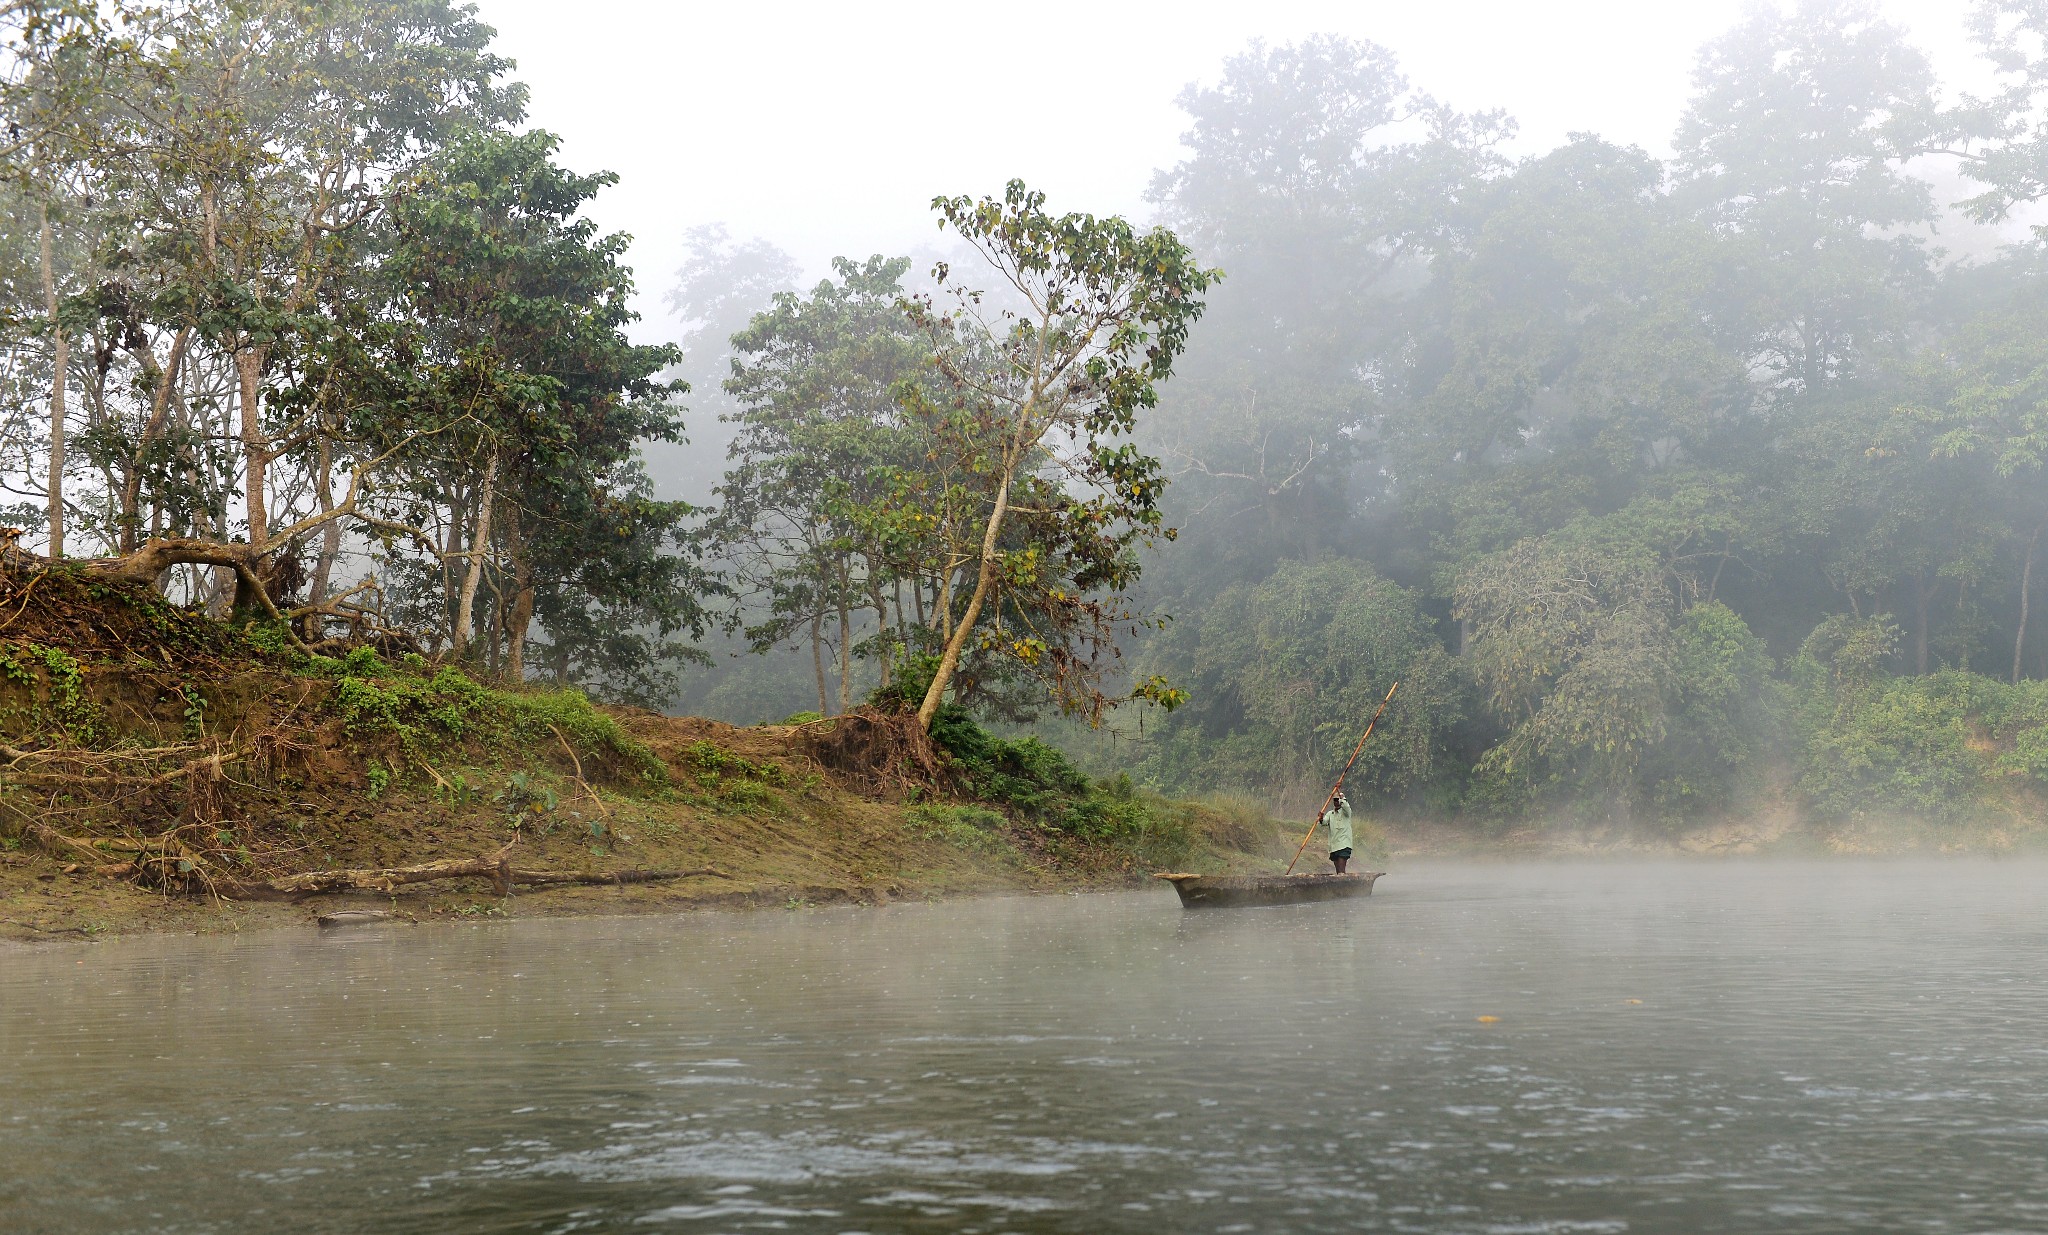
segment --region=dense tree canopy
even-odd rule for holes
[[[6,177],[0,184],[0,476],[24,544],[313,644],[346,636],[392,641],[518,679],[537,673],[754,720],[879,704],[917,713],[1104,722],[1113,703],[1151,701],[1093,757],[1163,788],[1252,789],[1313,798],[1390,682],[1405,682],[1356,783],[1364,797],[1483,821],[1553,813],[1673,820],[1783,792],[1845,817],[1892,796],[1927,815],[2048,773],[2048,638],[2029,637],[2048,550],[2048,240],[2011,222],[2048,195],[2048,20],[2036,2],[1980,0],[1970,20],[1994,86],[1963,96],[1866,0],[1760,7],[1704,47],[1666,159],[1583,132],[1546,151],[1519,148],[1507,115],[1462,112],[1410,84],[1389,49],[1332,35],[1248,48],[1182,94],[1185,156],[1150,179],[1157,226],[1053,210],[1025,186],[934,202],[950,252],[838,261],[810,287],[774,245],[700,226],[673,296],[683,348],[634,343],[623,237],[600,235],[583,210],[611,178],[563,169],[471,9],[443,0],[191,0],[165,5],[29,0],[3,7]],[[1958,227],[1993,224],[2010,244],[1946,249]],[[679,373],[697,382],[696,444],[684,445]],[[711,649],[745,654],[681,679]]]
[[[1809,634],[1838,622],[1886,630],[1868,685],[1971,670],[2017,681],[2048,676],[2048,656],[2025,638],[2047,512],[2039,495],[2040,255],[2030,243],[1964,262],[1939,248],[1941,223],[1963,211],[1985,219],[2038,197],[2036,6],[1984,4],[1976,26],[2008,86],[1993,98],[1944,100],[1923,55],[1858,0],[1810,0],[1785,13],[1761,8],[1704,49],[1669,162],[1583,134],[1546,153],[1504,158],[1498,117],[1460,118],[1410,91],[1383,49],[1328,39],[1254,50],[1227,65],[1222,86],[1187,91],[1192,158],[1154,181],[1161,207],[1230,274],[1152,433],[1181,467],[1165,511],[1192,532],[1170,551],[1179,624],[1139,659],[1195,682],[1195,702],[1140,745],[1158,776],[1181,778],[1229,765],[1250,783],[1313,785],[1331,753],[1288,721],[1251,719],[1250,684],[1291,661],[1276,654],[1218,678],[1199,668],[1270,620],[1243,609],[1242,587],[1272,588],[1304,565],[1347,559],[1396,583],[1457,665],[1445,765],[1459,770],[1415,799],[1477,815],[1570,809],[1626,819],[1726,807],[1766,785],[1796,739],[1810,768],[1848,747],[1906,741],[1869,732],[1907,714],[1841,703],[1820,724],[1788,700],[1820,687]],[[1805,775],[1820,808],[1839,815],[1895,779]],[[1984,189],[1951,206],[1923,176],[1941,158]],[[1294,698],[1323,698],[1318,659],[1286,671]],[[1383,792],[1415,795],[1414,782],[1388,774]]]

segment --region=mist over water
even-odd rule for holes
[[[2048,1001],[2037,963],[2048,934],[2043,862],[1419,864],[1396,869],[1370,901],[1289,909],[1185,914],[1167,891],[839,910],[129,942],[8,952],[0,969],[0,1116],[10,1163],[0,1174],[0,1228],[31,1232],[770,1230],[824,1231],[1970,1231],[2038,1229],[2048,1221]]]

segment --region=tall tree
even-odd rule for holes
[[[757,652],[799,636],[809,644],[821,713],[834,711],[824,662],[828,623],[836,621],[837,710],[849,709],[859,611],[872,612],[871,644],[887,684],[893,639],[904,626],[899,584],[922,585],[919,542],[889,535],[904,515],[902,477],[930,463],[902,406],[906,387],[930,380],[930,342],[903,311],[901,279],[911,263],[875,256],[862,263],[836,258],[834,274],[806,294],[782,293],[731,340],[737,354],[725,390],[742,405],[714,529],[722,556],[733,563],[763,611],[747,632]]]
[[[1186,246],[1163,227],[1140,233],[1122,218],[1047,214],[1043,196],[1012,180],[1001,199],[939,198],[932,205],[943,221],[981,254],[1001,283],[997,297],[960,284],[944,264],[933,275],[953,303],[942,313],[928,294],[913,301],[914,318],[932,334],[940,370],[959,394],[954,422],[977,470],[993,482],[970,590],[917,712],[920,724],[930,728],[971,637],[1010,648],[1026,664],[1065,648],[1066,638],[991,636],[979,626],[999,592],[1025,587],[1040,578],[1038,560],[1049,552],[1087,552],[1101,565],[1078,576],[1082,586],[1118,594],[1135,578],[1136,565],[1122,561],[1126,547],[1161,526],[1158,502],[1163,483],[1157,462],[1125,442],[1140,412],[1152,407],[1219,272],[1198,266]],[[1053,685],[1061,705],[1097,716],[1107,700],[1086,664],[1062,664]],[[1006,550],[1004,537],[1018,480],[1041,470],[1049,475],[1040,506],[1019,510],[1032,542]],[[1121,613],[1084,610],[1076,597],[1071,619],[1114,622]]]
[[[520,681],[535,612],[555,615],[550,656],[560,677],[578,663],[621,665],[681,649],[653,643],[640,631],[701,633],[709,619],[698,598],[706,584],[685,529],[694,512],[686,503],[654,501],[638,461],[637,442],[680,435],[679,384],[658,379],[678,359],[675,347],[636,345],[626,338],[632,273],[620,263],[629,238],[600,234],[581,209],[614,175],[577,175],[556,165],[553,134],[484,133],[456,140],[399,187],[391,206],[392,249],[384,267],[390,293],[408,325],[389,353],[406,400],[384,422],[365,425],[386,440],[432,432],[432,449],[415,452],[399,513],[417,526],[430,508],[447,534],[435,557],[451,603],[448,633],[458,655],[473,636],[470,602],[487,577],[501,602],[490,623],[494,662],[510,680]],[[609,615],[601,624],[568,621],[570,613]]]

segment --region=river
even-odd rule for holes
[[[2048,866],[2036,860],[1401,863],[1366,902],[1186,914],[1165,886],[1126,893],[644,918],[485,922],[118,941],[0,951],[0,1230],[16,1233],[143,1232],[1629,1232],[2042,1231],[2048,1225]]]

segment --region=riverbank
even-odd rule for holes
[[[100,583],[66,571],[0,571],[0,941],[73,939],[151,931],[216,932],[311,922],[318,913],[354,908],[417,921],[812,905],[1127,887],[1159,869],[1278,870],[1298,844],[1300,823],[1277,821],[1253,798],[1177,801],[1078,772],[1057,749],[1029,737],[1003,739],[951,714],[927,737],[904,717],[870,709],[845,717],[749,728],[592,703],[574,691],[500,688],[392,647],[299,648],[281,628],[222,622],[167,604],[152,592]],[[1488,831],[1397,820],[1384,832],[1361,820],[1360,862],[1451,856],[2003,853],[2048,849],[2048,831],[2023,813],[1975,828],[1889,822],[1818,828],[1789,807],[1678,831],[1556,823]]]
[[[1002,740],[954,714],[930,738],[907,717],[869,709],[841,718],[748,728],[592,703],[577,691],[495,687],[463,670],[390,646],[302,647],[281,626],[215,621],[140,589],[110,584],[64,569],[0,569],[0,938],[48,939],[160,930],[219,931],[310,920],[317,911],[361,907],[413,918],[644,912],[700,906],[794,905],[1122,886],[1156,868],[1247,869],[1269,861],[1280,829],[1264,817],[1172,800],[1079,775],[1058,751],[1030,739]]]
[[[613,744],[651,762],[629,778],[599,771],[592,753],[567,740],[523,752],[489,745],[464,757],[398,769],[374,760],[332,759],[324,777],[231,784],[216,819],[153,830],[150,810],[122,803],[64,825],[60,835],[98,850],[103,860],[39,840],[19,784],[4,789],[13,827],[0,846],[0,939],[42,940],[170,931],[209,933],[308,923],[335,910],[373,911],[412,921],[670,912],[690,909],[862,904],[992,893],[1059,892],[1132,886],[1160,866],[1249,869],[1271,864],[1280,830],[1198,804],[1134,799],[1149,825],[1147,833],[1088,836],[962,795],[878,793],[855,778],[822,768],[812,750],[820,726],[736,727],[625,708],[591,708],[591,716],[613,728]],[[487,875],[274,900],[201,887],[147,886],[134,869],[137,850],[178,834],[203,859],[224,872],[394,871],[418,864],[502,854],[514,868],[621,881],[597,886],[499,887]]]

